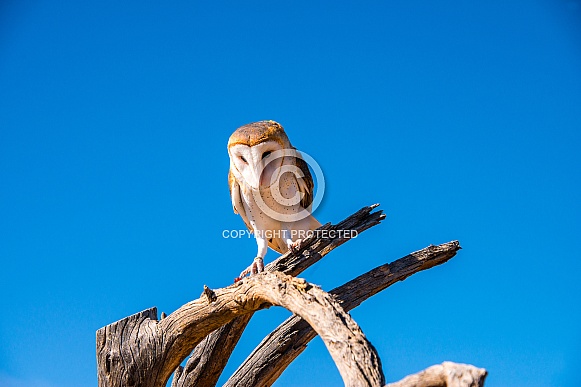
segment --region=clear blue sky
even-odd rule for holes
[[[578,386],[581,357],[580,261],[581,205],[581,5],[580,1],[396,1],[334,4],[318,2],[197,2],[134,2],[2,1],[0,11],[0,386],[96,386],[95,330],[153,305],[168,313],[200,295],[203,286],[226,287],[255,254],[254,240],[224,240],[221,230],[244,228],[241,218],[232,213],[226,180],[228,165],[226,145],[230,133],[240,125],[267,118],[281,122],[295,146],[316,158],[325,173],[327,188],[317,219],[337,222],[364,205],[379,202],[387,214],[385,222],[337,250],[301,276],[329,290],[366,271],[428,245],[458,239],[464,249],[450,262],[402,282],[367,301],[351,313],[380,353],[388,382],[445,360],[474,364],[489,369],[488,386]],[[300,385],[333,386],[341,383],[339,374],[318,337],[277,382],[278,387]],[[256,315],[224,373],[227,378],[261,338],[289,314],[273,307]],[[270,250],[267,262],[277,256]]]

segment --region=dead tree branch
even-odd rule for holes
[[[236,319],[213,332],[208,336],[196,347],[183,368],[181,366],[177,369],[172,382],[172,387],[211,387],[215,386],[234,348],[251,318],[253,314],[247,314]],[[319,229],[327,232],[328,238],[313,238],[305,240],[297,253],[289,252],[266,266],[265,270],[270,272],[277,271],[296,276],[321,259],[331,251],[349,240],[337,231],[353,231],[360,233],[380,223],[385,217],[381,210],[371,212],[379,205],[375,204],[363,208],[336,225],[326,224]]]
[[[445,362],[441,364],[432,366],[418,373],[406,377],[398,382],[387,384],[386,387],[480,387],[484,386],[484,382],[488,372],[484,369],[475,367],[471,365]]]
[[[224,387],[247,386],[271,386],[293,360],[302,353],[309,343],[317,334],[306,321],[297,316],[292,316],[284,322],[264,339],[227,381]],[[343,308],[348,311],[356,307],[369,298],[397,282],[403,280],[416,273],[444,263],[455,256],[460,247],[458,241],[454,241],[436,246],[430,246],[410,254],[391,263],[380,266],[331,291],[340,301]]]
[[[225,288],[212,291],[212,298],[207,297],[208,290],[198,299],[184,305],[164,319],[157,321],[154,308],[108,325],[97,332],[97,352],[99,387],[139,386],[150,387],[163,387],[176,367],[208,333],[238,316],[274,305],[280,305],[305,319],[318,332],[336,363],[346,385],[369,386],[382,386],[384,382],[379,357],[358,326],[329,294],[301,279],[279,273],[266,272]]]
[[[227,382],[225,386],[270,386],[316,335],[320,335],[335,362],[346,385],[352,386],[383,386],[385,383],[380,360],[375,350],[346,311],[355,307],[368,298],[415,273],[443,263],[452,258],[460,248],[458,241],[425,248],[391,263],[380,266],[335,289],[329,294],[303,280],[294,277],[349,239],[348,233],[338,233],[343,230],[359,233],[379,223],[385,217],[381,211],[372,212],[376,205],[366,207],[336,225],[327,224],[318,229],[325,232],[324,236],[305,240],[299,252],[286,254],[267,266],[265,273],[251,277],[223,289],[212,290],[205,286],[199,299],[189,302],[168,316],[158,321],[156,308],[149,309],[109,325],[97,331],[97,357],[99,387],[141,386],[146,387],[164,387],[171,375],[175,371],[172,387],[214,386],[247,324],[255,311],[277,305],[284,307],[295,314],[264,339]],[[469,365],[444,362],[385,387],[426,387],[439,386],[474,387],[483,385],[487,371]],[[184,369],[178,365],[191,353]]]

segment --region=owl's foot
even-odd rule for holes
[[[243,271],[241,272],[239,277],[235,278],[235,282],[239,281],[247,275],[254,275],[256,274],[264,271],[264,267],[263,258],[259,257],[255,257],[257,258],[254,258],[253,263]]]
[[[302,239],[298,239],[295,241],[287,244],[290,251],[295,252],[300,248],[302,243]]]

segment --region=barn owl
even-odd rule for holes
[[[261,121],[242,126],[231,135],[228,142],[228,151],[230,160],[229,181],[230,193],[234,212],[240,215],[249,231],[253,233],[259,250],[251,265],[240,274],[238,280],[249,274],[254,274],[264,270],[264,259],[268,246],[281,254],[299,248],[301,241],[308,231],[317,229],[321,225],[311,214],[314,184],[306,162],[291,144],[282,126],[275,121]]]

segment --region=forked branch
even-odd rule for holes
[[[306,349],[307,345],[317,334],[308,323],[298,316],[291,316],[264,339],[224,385],[225,387],[248,386],[270,386],[294,360]],[[444,263],[455,256],[460,247],[458,240],[436,246],[430,246],[401,258],[393,262],[378,267],[329,292],[337,297],[344,309],[348,311],[356,307],[367,299],[397,282],[402,281],[416,273]]]
[[[251,318],[253,314],[247,314],[236,319],[213,332],[208,336],[196,347],[186,363],[185,367],[178,367],[172,381],[172,387],[211,387],[215,386],[230,356],[243,332]],[[317,262],[334,249],[349,240],[346,236],[354,232],[358,234],[380,223],[385,217],[381,210],[373,212],[378,204],[364,207],[336,225],[326,224],[319,229],[325,231],[329,237],[323,238],[311,238],[304,241],[299,251],[285,254],[266,266],[265,270],[270,272],[277,271],[296,276],[313,264]],[[350,231],[346,233],[338,231]]]
[[[298,252],[284,255],[266,267],[266,272],[222,289],[212,290],[206,287],[200,298],[186,304],[158,322],[156,308],[152,308],[109,325],[97,331],[97,354],[99,387],[133,386],[163,387],[175,369],[172,387],[214,386],[248,322],[255,311],[274,305],[282,306],[296,314],[267,336],[227,382],[226,386],[252,385],[269,386],[304,349],[312,338],[319,334],[325,343],[347,386],[381,386],[385,384],[379,358],[375,350],[346,311],[352,309],[371,296],[415,273],[443,263],[453,257],[460,248],[457,241],[425,248],[391,263],[380,266],[335,289],[329,294],[303,280],[294,277],[348,239],[344,236],[361,232],[379,223],[384,217],[381,211],[373,212],[375,205],[366,207],[336,225],[326,224],[321,228],[326,231],[347,230],[351,233],[327,233],[326,237],[306,239]],[[483,385],[487,371],[468,365],[445,362],[386,386],[393,387],[424,387],[441,386],[474,387]],[[184,369],[179,365],[195,347]]]
[[[369,386],[382,386],[384,382],[380,361],[375,350],[352,319],[329,294],[304,280],[278,273],[265,272],[242,281],[229,287],[212,291],[205,291],[199,299],[189,302],[161,321],[155,320],[155,310],[146,311],[100,329],[97,333],[97,351],[99,386],[104,387],[139,386],[162,387],[179,364],[202,339],[213,330],[237,317],[273,305],[280,305],[305,319],[320,335],[337,365],[346,385]]]

